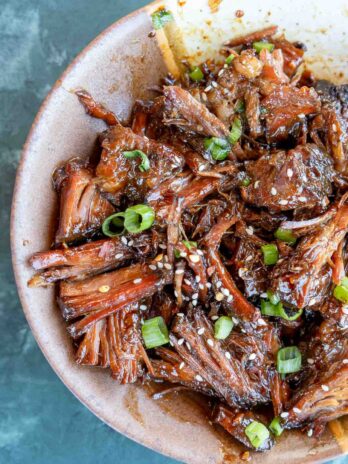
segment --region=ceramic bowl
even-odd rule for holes
[[[51,185],[51,174],[56,166],[74,156],[86,157],[94,150],[97,133],[105,128],[101,122],[88,117],[74,95],[74,88],[85,88],[98,100],[107,105],[123,120],[127,120],[135,99],[152,97],[150,89],[170,69],[175,71],[175,57],[171,54],[170,43],[177,54],[186,55],[193,62],[215,53],[218,44],[231,35],[262,27],[270,22],[278,22],[282,28],[288,29],[291,38],[308,39],[312,62],[321,64],[315,57],[316,44],[320,42],[331,56],[336,80],[342,79],[341,53],[348,40],[343,33],[342,25],[348,25],[347,8],[344,19],[337,19],[334,29],[329,29],[326,35],[317,29],[329,18],[322,15],[336,3],[316,1],[317,9],[308,13],[312,0],[306,1],[306,10],[299,0],[280,6],[280,2],[264,0],[261,7],[253,1],[236,1],[231,11],[231,2],[207,1],[169,2],[178,24],[166,36],[162,32],[152,38],[150,14],[159,3],[152,4],[122,19],[103,32],[76,58],[57,82],[44,102],[34,122],[23,151],[17,175],[12,212],[12,246],[14,270],[19,293],[25,314],[35,337],[46,358],[66,386],[97,416],[117,431],[154,450],[190,464],[239,462],[242,448],[226,434],[208,423],[203,401],[189,395],[169,395],[161,401],[153,401],[149,388],[138,386],[118,386],[111,378],[108,371],[96,368],[81,367],[75,364],[72,343],[66,332],[65,325],[56,306],[53,288],[28,289],[27,282],[32,273],[26,261],[34,252],[49,248],[53,235],[53,219],[56,213],[57,201]],[[316,462],[338,456],[343,451],[328,430],[318,442],[296,432],[286,433],[269,454],[254,454],[251,462],[267,464],[279,460],[288,464]],[[245,12],[244,18],[236,18],[234,11],[242,8]],[[325,40],[337,40],[338,34],[340,41],[336,48]],[[274,19],[268,12],[275,10]],[[324,12],[318,13],[320,5]],[[203,29],[207,38],[202,36]]]

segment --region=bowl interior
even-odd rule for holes
[[[207,420],[207,411],[201,398],[187,394],[178,396],[169,395],[159,402],[149,398],[154,387],[117,386],[111,378],[108,371],[77,366],[74,361],[72,342],[66,332],[64,324],[55,303],[53,289],[27,289],[27,282],[32,273],[26,261],[34,252],[48,248],[52,239],[57,200],[51,186],[51,174],[56,166],[74,156],[87,157],[93,150],[98,132],[105,129],[104,124],[87,116],[74,95],[74,89],[85,88],[98,100],[110,107],[123,120],[127,120],[135,99],[152,97],[150,89],[168,71],[155,38],[148,35],[152,28],[147,9],[143,9],[125,18],[108,29],[91,44],[72,64],[57,83],[38,114],[26,144],[17,177],[12,214],[12,246],[15,275],[24,310],[35,337],[46,357],[61,379],[81,401],[110,426],[139,442],[158,451],[188,463],[238,462],[241,448],[223,432],[212,427]],[[327,459],[340,453],[340,449],[328,431],[318,443],[298,433],[286,434],[269,454],[253,456],[253,462],[272,463],[279,457],[286,455],[287,464]]]

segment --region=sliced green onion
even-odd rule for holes
[[[293,234],[291,230],[281,229],[283,228],[278,228],[275,233],[274,235],[275,237],[276,238],[291,245],[295,244],[297,239]]]
[[[230,64],[231,64],[233,60],[234,60],[236,55],[232,54],[231,54],[225,59],[225,63],[229,65]]]
[[[232,125],[230,133],[228,137],[229,141],[232,145],[236,144],[240,138],[242,134],[242,123],[240,117],[235,117]]]
[[[245,104],[243,100],[242,99],[238,99],[235,105],[234,110],[237,113],[241,113],[245,112]]]
[[[140,150],[135,150],[131,151],[127,151],[123,152],[123,155],[128,159],[133,159],[137,157],[141,157],[141,164],[139,164],[139,170],[142,172],[148,171],[150,168],[150,163],[148,158],[147,155]]]
[[[288,314],[285,310],[282,303],[279,301],[276,303],[272,303],[271,301],[263,300],[261,302],[261,312],[263,315],[270,316],[280,317],[284,319],[284,320],[293,321],[298,319],[302,314],[303,310],[301,309],[291,315]]]
[[[264,263],[267,265],[272,265],[276,264],[279,258],[278,247],[274,244],[267,244],[262,246],[261,247],[261,251],[262,249]]]
[[[280,297],[279,299],[278,295],[274,294],[272,291],[268,290],[267,292],[267,296],[270,302],[275,305],[279,303],[280,301]]]
[[[154,222],[155,216],[154,209],[146,205],[140,204],[128,208],[125,212],[124,226],[128,232],[133,233],[138,233],[145,230],[150,228]]]
[[[340,286],[336,286],[333,292],[334,297],[338,300],[344,303],[348,303],[348,289],[347,287],[343,285],[338,285]]]
[[[197,249],[198,243],[194,241],[191,241],[183,240],[183,244],[190,250],[192,249],[190,248],[196,247]]]
[[[176,259],[179,259],[181,257],[181,253],[180,250],[174,249],[174,255]]]
[[[348,277],[344,277],[342,280],[340,285],[341,285],[348,288]]]
[[[225,160],[230,152],[230,145],[227,140],[226,140],[222,138],[213,137],[209,138],[204,139],[204,148],[208,151],[209,151],[213,159],[218,161]]]
[[[280,424],[280,419],[279,417],[275,417],[272,421],[269,426],[270,431],[276,436],[278,437],[279,436],[283,433],[283,429],[281,425]]]
[[[164,9],[162,9],[155,12],[151,15],[153,27],[156,30],[160,29],[168,23],[172,21],[173,21],[173,16],[171,12]]]
[[[189,74],[190,79],[197,82],[201,81],[204,77],[204,75],[202,71],[199,67],[195,67]]]
[[[103,234],[109,237],[114,237],[122,234],[125,230],[124,222],[125,220],[125,213],[121,212],[119,212],[111,215],[105,219],[102,225],[102,230]]]
[[[301,369],[302,356],[300,350],[296,346],[293,346],[280,349],[277,354],[277,371],[281,374],[285,374],[297,372]]]
[[[241,181],[241,185],[245,187],[248,187],[250,185],[251,181],[251,179],[247,176]]]
[[[257,53],[259,53],[264,49],[265,49],[271,52],[273,51],[275,47],[274,44],[266,42],[254,42],[253,45],[253,47]]]
[[[163,318],[159,316],[144,321],[144,323],[142,326],[142,335],[146,348],[149,349],[157,347],[165,344],[169,342],[169,337],[168,330]]]
[[[214,335],[216,339],[222,340],[227,338],[231,332],[233,328],[233,322],[231,318],[226,316],[222,316],[215,322],[214,327]]]
[[[270,437],[270,435],[269,431],[265,425],[257,421],[252,421],[245,429],[245,434],[254,448],[258,448],[262,446],[265,441]]]

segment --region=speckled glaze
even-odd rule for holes
[[[11,233],[13,262],[18,289],[25,314],[37,341],[48,361],[65,384],[95,415],[115,429],[142,444],[184,462],[191,464],[240,463],[241,448],[225,434],[209,425],[204,410],[190,398],[171,395],[160,403],[150,399],[148,388],[116,385],[105,370],[82,367],[75,365],[72,343],[66,332],[64,323],[55,303],[53,289],[27,289],[27,281],[32,273],[26,261],[32,253],[49,247],[53,232],[53,220],[56,210],[56,197],[51,187],[51,174],[55,167],[73,156],[87,157],[94,149],[97,133],[106,128],[103,124],[88,117],[72,92],[81,87],[91,92],[94,97],[115,111],[120,119],[127,121],[134,99],[151,97],[150,89],[167,70],[155,39],[148,36],[151,26],[148,10],[142,9],[114,24],[90,44],[74,61],[56,84],[40,109],[25,145],[17,175],[12,211],[12,222]],[[252,462],[266,464],[274,463],[277,459],[288,464],[311,463],[336,457],[341,451],[328,431],[319,443],[297,433],[286,434],[269,454],[252,456]]]

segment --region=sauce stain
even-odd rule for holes
[[[208,4],[211,11],[211,13],[216,13],[218,11],[221,1],[222,0],[208,0]]]
[[[340,447],[343,453],[347,453],[348,451],[348,418],[342,418],[338,420],[334,420],[329,423],[329,427],[336,440]]]
[[[136,387],[132,387],[130,386],[128,391],[123,401],[125,406],[128,410],[133,418],[142,425],[144,425],[144,422],[143,417],[139,409],[138,398],[137,393],[137,389]]]

